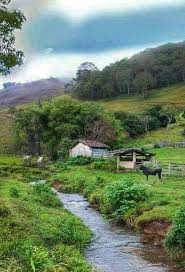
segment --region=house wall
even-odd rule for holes
[[[92,156],[92,152],[91,148],[81,143],[79,143],[74,147],[72,148],[70,152],[70,156],[74,157],[81,156],[85,156],[90,157]]]
[[[107,149],[101,148],[92,148],[92,156],[96,158],[97,157],[102,157],[106,155],[107,153]]]
[[[119,164],[120,167],[123,167],[127,169],[134,169],[135,165],[136,164],[132,161],[120,161]]]

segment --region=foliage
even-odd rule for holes
[[[18,198],[20,195],[20,190],[16,187],[11,187],[10,190],[10,196],[14,198]]]
[[[98,158],[96,159],[95,159],[91,166],[93,169],[100,170],[105,170],[112,171],[116,170],[116,161],[115,159],[103,158]]]
[[[146,133],[150,131],[155,130],[161,127],[166,127],[170,125],[171,124],[176,122],[176,114],[177,112],[175,107],[169,106],[163,106],[157,105],[150,108],[141,114],[125,113],[121,111],[122,112],[115,112],[115,116],[120,120],[124,131],[131,137],[135,137],[141,134]]]
[[[36,201],[39,201],[43,206],[50,207],[60,207],[61,205],[61,204],[58,198],[56,198],[55,193],[52,191],[50,186],[46,184],[36,184],[34,187],[34,192],[36,196]]]
[[[80,220],[68,212],[60,206],[56,195],[51,190],[48,185],[37,185],[33,187],[30,185],[17,180],[11,180],[9,176],[5,179],[1,179],[0,196],[1,194],[0,215],[1,219],[0,232],[0,249],[1,253],[0,268],[1,271],[10,271],[31,272],[35,271],[42,272],[46,271],[85,272],[90,272],[91,268],[86,262],[82,254],[85,247],[90,240],[91,234],[87,227],[84,226]],[[9,193],[11,188],[17,188],[20,192],[19,198],[11,198]],[[47,197],[52,196],[52,203],[47,203]],[[57,205],[53,205],[53,203],[58,203]]]
[[[78,71],[75,80],[75,86],[73,83],[73,90],[74,95],[80,98],[93,100],[103,98],[108,98],[123,95],[121,96],[135,95],[139,96],[141,95],[146,99],[149,95],[151,89],[165,87],[185,81],[185,71],[184,67],[185,45],[184,43],[180,43],[176,44],[169,44],[145,51],[138,54],[129,59],[125,58],[115,63],[111,64],[100,71],[91,62],[90,68],[82,70],[82,73]],[[85,67],[89,67],[85,63]]]
[[[80,138],[93,137],[93,140],[99,139],[101,134],[101,140],[106,143],[112,145],[112,138],[114,138],[114,144],[116,144],[120,137],[121,131],[119,121],[117,121],[112,113],[105,111],[105,109],[94,103],[84,103],[67,98],[61,98],[59,99],[53,99],[52,101],[41,104],[34,104],[23,110],[18,111],[14,120],[14,127],[17,149],[25,153],[34,154],[41,154],[45,153],[52,157],[56,157],[58,153],[58,156],[64,158],[66,157],[67,149],[72,145],[73,141]],[[107,125],[101,127],[95,135],[93,132],[94,126],[100,121]]]
[[[87,165],[91,164],[94,160],[93,158],[84,156],[78,156],[76,157],[70,157],[67,162],[68,165]]]
[[[184,253],[185,249],[185,209],[183,206],[178,213],[176,215],[173,221],[173,223],[172,227],[168,233],[165,240],[165,247],[172,253],[176,253],[180,251],[180,252]]]
[[[0,67],[0,74],[7,75],[10,71],[10,69],[18,65],[22,64],[23,53],[21,51],[17,51],[14,47],[15,43],[15,36],[14,32],[21,29],[23,24],[25,20],[25,18],[22,12],[18,10],[14,10],[8,9],[7,5],[10,3],[10,0],[2,0],[0,4],[0,37],[1,42],[0,51],[0,60],[1,58]]]
[[[126,177],[121,179],[112,185],[109,185],[106,189],[106,200],[108,203],[109,209],[109,213],[114,213],[119,217],[125,216],[129,211],[136,208],[139,202],[144,201],[146,200],[147,196],[146,189],[144,186],[136,184],[136,182],[131,178],[126,178]]]

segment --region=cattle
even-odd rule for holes
[[[29,167],[31,167],[32,156],[28,155],[24,155],[23,158],[23,162],[24,166]]]
[[[38,162],[38,167],[40,168],[44,168],[45,167],[45,163],[44,156],[40,156],[38,159],[37,164]]]

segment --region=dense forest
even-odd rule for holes
[[[129,59],[125,58],[117,62],[106,67],[101,71],[92,63],[86,62],[81,65],[77,71],[76,78],[66,85],[66,92],[70,92],[75,96],[81,99],[86,99],[91,100],[121,96],[125,96],[134,95],[148,97],[150,93],[151,89],[164,87],[181,82],[185,82],[185,42],[174,44],[168,44],[152,49],[148,49],[136,55]]]

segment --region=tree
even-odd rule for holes
[[[79,66],[79,67],[77,71],[77,78],[80,77],[89,72],[96,71],[99,69],[95,66],[95,64],[91,62],[85,62],[83,63]]]
[[[175,122],[175,118],[177,113],[177,109],[174,107],[170,105],[166,105],[162,108],[161,113],[161,118],[166,118],[167,120],[167,128],[173,123],[171,122]]]
[[[1,0],[0,3],[0,74],[5,75],[9,73],[11,68],[22,64],[23,57],[23,53],[22,52],[15,49],[15,33],[14,35],[15,30],[20,30],[25,20],[25,18],[22,12],[18,10],[12,10],[8,9],[8,5],[10,2],[10,0]]]
[[[136,91],[137,89],[138,94],[142,93],[144,98],[148,97],[149,93],[149,89],[152,89],[155,85],[155,80],[151,74],[150,73],[142,72],[138,74],[137,74],[133,82],[133,84]]]

